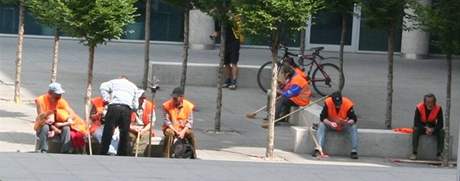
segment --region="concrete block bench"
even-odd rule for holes
[[[412,151],[412,134],[403,134],[397,133],[391,130],[373,129],[358,129],[359,143],[358,154],[362,156],[392,158],[408,158]],[[351,149],[351,145],[349,137],[346,133],[341,133],[331,131],[327,133],[326,140],[326,145],[324,149],[329,155],[349,156]],[[293,126],[291,129],[293,136],[294,146],[293,150],[295,153],[310,154],[314,151],[315,145],[308,131],[309,131],[308,127]],[[436,141],[435,137],[423,136],[419,139],[418,159],[436,159]],[[314,131],[314,135],[316,136],[316,131]]]

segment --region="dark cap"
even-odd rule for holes
[[[342,103],[342,96],[340,92],[334,92],[331,96],[336,106],[337,105],[341,105]]]
[[[178,87],[176,88],[172,91],[171,97],[172,96],[173,97],[177,97],[185,95],[184,94],[184,92],[182,88]]]

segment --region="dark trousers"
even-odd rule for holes
[[[275,119],[276,119],[280,118],[289,113],[292,106],[298,106],[288,98],[283,96],[281,96],[281,98],[277,101],[276,106]],[[287,120],[286,118],[285,120]]]
[[[109,105],[105,119],[105,125],[103,130],[102,141],[102,145],[100,155],[107,155],[112,138],[114,130],[117,126],[119,128],[120,136],[119,144],[117,152],[117,155],[122,156],[127,156],[129,152],[128,153],[129,147],[129,129],[131,114],[131,110],[128,106],[124,105]]]
[[[413,138],[412,143],[413,149],[413,153],[416,154],[418,149],[418,145],[420,136],[422,135],[426,135],[426,129],[424,128],[414,128]],[[443,129],[439,129],[441,130],[435,130],[432,135],[435,136],[436,136],[437,142],[437,154],[439,155],[442,153],[444,145],[444,138],[445,134]]]

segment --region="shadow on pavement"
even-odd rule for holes
[[[0,141],[5,142],[17,144],[23,144],[34,145],[35,143],[35,135],[31,133],[17,132],[0,132]]]
[[[3,110],[0,110],[0,117],[16,117],[14,118],[23,117],[27,117],[27,115],[23,114],[25,113],[19,112],[11,112]]]

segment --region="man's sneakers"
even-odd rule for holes
[[[350,157],[352,159],[358,159],[359,157],[358,158],[358,153],[356,152],[351,152]]]
[[[312,157],[316,158],[320,158],[321,154],[319,150],[315,149],[313,153],[312,152]]]
[[[237,88],[237,80],[227,79],[224,83],[222,87],[224,88],[228,88],[232,90],[236,90]]]
[[[232,80],[230,85],[227,87],[232,90],[236,90],[237,88],[237,80]]]
[[[227,81],[226,79],[222,87],[224,88],[228,88],[232,83],[232,80],[231,79],[227,79]]]

